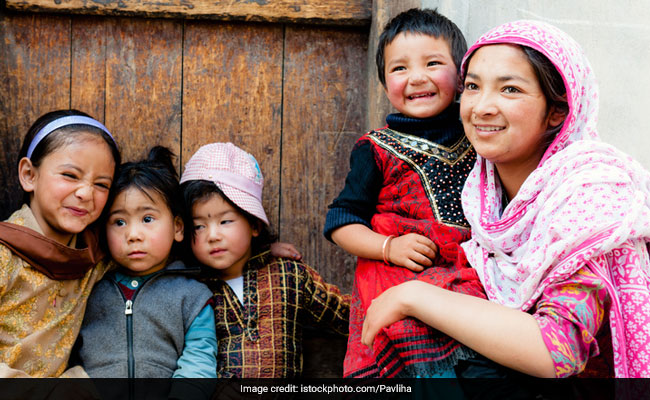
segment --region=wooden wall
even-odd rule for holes
[[[294,243],[310,265],[345,292],[351,291],[356,259],[322,237],[326,208],[341,189],[348,170],[348,157],[354,141],[369,129],[382,125],[390,106],[377,79],[374,59],[376,36],[388,19],[404,9],[420,5],[420,0],[277,0],[237,3],[215,0],[216,7],[180,11],[171,3],[152,3],[155,12],[141,11],[139,0],[97,3],[90,11],[83,0],[0,0],[0,219],[4,219],[21,204],[22,193],[16,179],[16,159],[25,131],[38,116],[55,109],[78,108],[103,122],[115,136],[126,161],[143,157],[154,143],[169,146],[178,156],[179,170],[200,145],[212,142],[229,140],[256,156],[265,175],[264,204],[272,226],[283,241]],[[338,377],[341,373],[346,340],[316,331],[306,331],[305,377]]]
[[[2,9],[0,13],[0,124],[0,217],[5,218],[20,205],[21,192],[17,183],[15,165],[22,138],[35,118],[50,110],[73,107],[87,112],[104,123],[115,136],[126,161],[143,157],[153,144],[169,146],[177,154],[179,169],[202,143],[231,141],[256,156],[265,175],[264,204],[272,224],[282,240],[294,243],[309,262],[329,280],[350,292],[355,260],[324,239],[321,233],[328,205],[341,188],[347,171],[349,153],[354,141],[365,131],[365,103],[368,26],[357,27],[276,23],[264,23],[101,16],[66,15],[24,12]]]

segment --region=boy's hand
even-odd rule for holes
[[[436,256],[438,249],[434,242],[425,236],[414,233],[410,233],[405,235],[393,238],[388,245],[386,252],[386,256],[387,260],[396,265],[401,266],[413,271],[418,272],[422,271],[424,268],[432,265],[432,260]]]
[[[298,261],[302,259],[302,256],[293,245],[289,243],[276,242],[271,244],[270,249],[272,255],[276,257],[289,258]]]

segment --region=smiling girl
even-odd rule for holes
[[[106,265],[98,262],[102,257],[93,231],[86,228],[100,216],[106,202],[120,156],[116,143],[106,127],[86,114],[73,110],[63,110],[48,113],[39,118],[29,129],[19,154],[18,171],[20,183],[25,193],[25,204],[0,226],[0,377],[29,377],[86,376],[79,368],[66,371],[68,359],[80,326],[87,299],[94,283],[100,279],[106,270]]]

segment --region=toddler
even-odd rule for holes
[[[190,244],[194,256],[204,269],[202,280],[211,290],[219,344],[217,377],[260,378],[286,378],[299,376],[302,370],[302,326],[307,325],[326,327],[340,334],[346,334],[349,314],[349,298],[340,294],[338,287],[325,283],[316,271],[300,261],[277,257],[265,250],[272,241],[268,226],[268,220],[262,205],[263,176],[254,157],[230,143],[213,143],[201,147],[186,164],[181,180],[181,186],[187,212],[186,225],[191,227]]]
[[[201,269],[188,267],[174,257],[173,247],[183,241],[184,226],[181,214],[182,201],[179,190],[178,177],[172,162],[172,154],[164,147],[156,146],[151,151],[147,160],[125,163],[120,169],[112,189],[105,217],[105,233],[108,249],[116,268],[97,284],[90,297],[79,338],[79,359],[90,377],[167,378],[216,377],[216,341],[212,309],[207,305],[212,294],[206,286],[193,279]]]
[[[453,291],[485,297],[475,271],[467,263],[458,244],[470,238],[469,226],[462,213],[461,194],[464,183],[476,160],[475,152],[463,132],[456,98],[460,89],[459,66],[466,49],[465,39],[455,24],[434,10],[411,9],[400,14],[387,23],[379,39],[376,60],[379,78],[391,103],[399,113],[387,115],[387,127],[367,133],[357,141],[350,156],[350,170],[342,191],[329,207],[324,232],[326,237],[358,257],[350,319],[350,332],[344,370],[345,377],[455,377],[454,367],[460,362],[474,357],[474,352],[453,339],[411,318],[393,324],[377,334],[372,350],[361,344],[361,334],[365,313],[372,300],[388,288],[409,280],[421,280]]]

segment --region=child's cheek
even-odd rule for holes
[[[389,77],[386,81],[386,88],[387,96],[391,99],[402,95],[405,84],[405,80],[397,77]]]
[[[122,246],[122,241],[114,230],[108,227],[106,237],[107,235],[107,242],[108,248],[110,253],[113,258],[119,258],[121,254]]]

